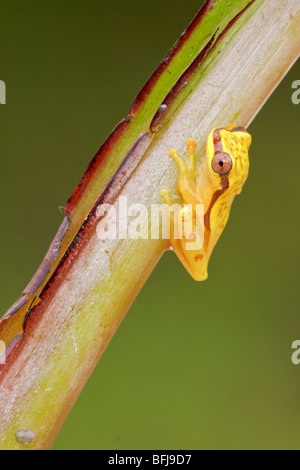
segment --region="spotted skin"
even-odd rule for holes
[[[208,277],[207,270],[209,260],[213,250],[227,223],[234,197],[241,192],[243,186],[248,176],[249,168],[249,160],[248,151],[252,140],[250,135],[245,128],[239,127],[232,124],[225,128],[213,129],[208,136],[206,155],[200,162],[200,166],[197,170],[195,155],[196,142],[191,139],[187,142],[188,150],[188,155],[187,159],[182,158],[175,149],[170,149],[170,155],[176,163],[180,172],[177,187],[181,200],[181,218],[171,218],[171,233],[170,244],[181,261],[193,278],[198,281],[204,280]],[[186,249],[188,239],[184,236],[180,239],[173,237],[177,229],[176,225],[183,222],[185,217],[185,204],[191,204],[193,211],[193,229],[204,232],[203,248],[196,250]],[[178,195],[173,196],[164,188],[161,194],[166,203],[171,205],[178,200]],[[197,219],[196,204],[204,204],[204,225]]]

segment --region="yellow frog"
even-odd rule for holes
[[[169,153],[179,167],[180,174],[177,187],[180,197],[180,217],[171,217],[170,244],[185,267],[195,280],[199,281],[207,279],[207,268],[210,256],[227,222],[234,197],[240,193],[248,175],[249,167],[249,159],[248,152],[252,138],[245,128],[239,127],[232,124],[224,128],[213,129],[208,136],[206,156],[201,160],[199,171],[196,170],[195,153],[196,142],[191,139],[187,141],[188,151],[187,159],[182,158],[175,149],[170,149]],[[176,196],[172,197],[168,190],[163,189],[160,194],[170,207],[176,202]],[[201,248],[193,250],[189,244],[199,233],[196,232],[203,232]],[[190,218],[191,233],[187,234],[182,231],[182,224],[187,222],[186,218]],[[199,204],[204,208],[204,217],[199,221]],[[187,210],[187,205],[192,208],[192,212]],[[181,237],[177,237],[177,233],[182,233]]]

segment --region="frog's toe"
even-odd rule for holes
[[[171,205],[172,203],[172,197],[170,193],[167,189],[162,189],[160,192],[160,194],[163,200],[164,200],[166,204]]]

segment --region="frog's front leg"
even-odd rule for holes
[[[207,271],[198,265],[203,257],[201,253],[202,245],[200,242],[200,248],[193,242],[203,238],[204,230],[203,224],[198,218],[197,205],[202,204],[202,200],[196,189],[196,175],[195,152],[196,142],[191,139],[187,141],[188,151],[188,155],[187,159],[182,158],[176,149],[171,149],[169,153],[176,163],[180,171],[177,187],[181,199],[179,211],[171,213],[170,221],[171,225],[170,229],[170,243],[179,258],[186,268],[195,279],[199,280],[206,279],[207,275]],[[166,204],[174,208],[174,204],[178,203],[178,196],[172,196],[168,190],[162,189],[161,194]]]
[[[181,204],[201,204],[202,202],[201,198],[197,191],[196,186],[196,175],[195,152],[196,142],[192,139],[187,140],[188,154],[187,160],[181,157],[176,149],[170,149],[169,154],[173,159],[176,163],[178,167],[180,172],[178,181],[177,186],[178,191],[181,197]],[[170,206],[178,202],[178,196],[172,196],[167,189],[161,190],[161,195],[167,205],[168,204]]]
[[[197,192],[196,187],[196,175],[195,152],[196,142],[192,139],[187,140],[188,154],[187,160],[181,157],[176,149],[170,149],[169,154],[173,159],[176,163],[178,167],[180,172],[178,181],[177,188],[185,204],[197,204],[201,203],[201,199]]]

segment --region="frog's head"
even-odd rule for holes
[[[212,130],[208,138],[207,145],[207,154],[206,158],[207,168],[207,176],[209,177],[210,183],[215,189],[226,189],[227,195],[233,196],[241,192],[243,185],[247,178],[249,170],[249,160],[248,151],[252,140],[250,135],[245,128],[236,126],[231,124],[225,128],[217,129]]]
[[[197,272],[194,277],[198,280],[206,279],[207,275],[207,267],[212,252],[215,245],[223,231],[229,216],[232,203],[235,196],[240,193],[248,175],[249,169],[249,161],[248,150],[251,144],[251,137],[245,128],[231,125],[225,128],[217,129],[212,130],[208,138],[206,156],[202,163],[202,169],[198,187],[201,198],[204,204],[204,244],[201,254],[201,261],[197,265]]]

